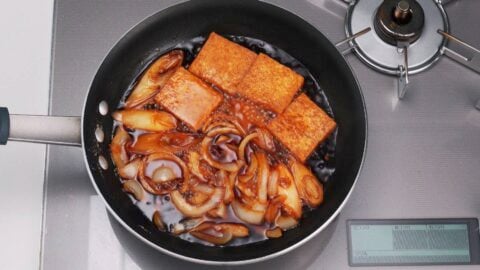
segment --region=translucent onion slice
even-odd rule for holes
[[[245,160],[245,151],[246,147],[250,141],[256,138],[257,138],[258,134],[256,133],[252,133],[248,135],[241,141],[241,142],[238,149],[238,157],[243,160]]]
[[[285,216],[282,215],[278,216],[276,221],[275,224],[282,229],[285,230],[291,229],[297,226],[298,224],[298,220],[290,216]]]
[[[143,155],[148,155],[153,153],[162,152],[176,153],[188,149],[199,142],[198,138],[192,134],[176,132],[169,133],[148,133],[138,136],[135,142],[127,148],[130,152]]]
[[[196,218],[192,219],[185,219],[174,225],[172,229],[172,233],[176,235],[178,235],[188,231],[194,228],[200,224],[203,220],[203,218]]]
[[[177,125],[177,120],[172,114],[162,111],[142,110],[130,109],[125,110],[117,111],[113,113],[113,118],[118,121],[123,123],[127,127],[131,129],[138,129],[155,132],[159,132],[168,131],[174,129]]]
[[[231,205],[234,212],[238,218],[245,222],[258,225],[262,224],[266,208],[266,206],[263,211],[258,211],[254,210],[250,207],[245,205],[237,200],[234,200]]]
[[[121,177],[125,179],[135,179],[137,176],[139,169],[140,168],[142,164],[142,160],[139,158],[137,158],[135,159],[124,166],[118,168],[118,172]]]
[[[267,194],[269,199],[271,199],[275,197],[277,195],[278,191],[278,171],[275,169],[274,169],[270,171],[270,173],[267,188]]]
[[[226,218],[227,213],[227,209],[225,204],[224,203],[220,203],[218,206],[213,209],[208,211],[207,214],[209,217],[214,218]]]
[[[295,218],[300,218],[302,213],[302,206],[301,201],[294,182],[293,177],[289,171],[286,166],[280,163],[277,168],[279,174],[278,179],[279,183],[278,188],[278,194],[286,197],[283,208],[287,211],[288,210],[291,215]]]
[[[215,245],[224,245],[231,241],[233,237],[232,233],[228,231],[223,231],[219,232],[216,234],[212,234],[201,231],[191,231],[190,234],[199,239],[206,241]]]
[[[144,190],[141,185],[137,181],[133,180],[127,180],[127,181],[123,183],[123,189],[127,192],[133,195],[138,201],[142,201],[144,198]]]
[[[178,66],[180,66],[183,60],[183,51],[179,50],[174,50],[157,59],[147,70],[142,76],[125,103],[125,108],[130,108],[138,106],[144,103],[157,94],[163,87],[174,72]]]
[[[206,137],[202,142],[201,146],[201,150],[202,158],[211,166],[215,168],[224,170],[228,172],[234,172],[239,170],[244,163],[239,160],[227,163],[222,163],[217,161],[212,158],[209,152],[209,147],[213,140],[211,137]]]
[[[290,169],[293,175],[296,186],[301,199],[310,207],[316,207],[322,203],[323,199],[323,186],[306,166],[295,160],[290,161]]]
[[[283,235],[282,230],[278,227],[277,227],[273,229],[266,230],[265,235],[269,238],[279,238]]]
[[[152,220],[154,224],[158,229],[162,231],[166,231],[166,226],[162,219],[162,218],[159,211],[155,211],[153,215]]]
[[[257,135],[254,139],[254,143],[260,147],[261,148],[268,151],[269,152],[274,152],[275,150],[274,136],[268,131],[266,129],[260,128],[256,128],[255,130]]]
[[[117,168],[121,168],[127,164],[129,160],[128,155],[125,149],[125,145],[129,143],[131,140],[131,138],[127,131],[121,126],[119,126],[116,130],[115,134],[110,145],[111,155],[112,153],[112,159],[117,167]]]
[[[265,221],[271,223],[273,223],[275,221],[279,214],[283,204],[286,198],[285,196],[278,196],[273,199],[269,201],[269,204],[266,210],[265,215]]]
[[[257,182],[257,195],[259,202],[263,204],[267,203],[267,189],[269,173],[269,167],[267,158],[265,154],[261,152],[255,154],[256,157],[258,161]]]
[[[160,195],[166,194],[175,189],[186,179],[190,179],[190,174],[185,164],[181,159],[174,155],[170,153],[159,152],[159,153],[152,154],[144,158],[144,159],[138,173],[138,177],[140,182],[146,191],[153,194]],[[155,181],[149,177],[145,175],[147,167],[151,161],[164,160],[168,161],[173,162],[181,168],[181,178],[177,178],[166,181]]]
[[[223,201],[225,190],[224,188],[217,187],[211,196],[206,202],[201,205],[191,205],[178,190],[171,191],[171,197],[172,201],[180,212],[184,215],[188,217],[199,217],[201,216],[210,210],[214,208]]]
[[[234,191],[235,183],[237,176],[237,172],[233,172],[228,175],[228,178],[225,184],[225,193],[224,202],[225,204],[229,204],[233,201],[234,197]]]

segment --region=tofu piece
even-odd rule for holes
[[[304,78],[289,68],[283,65],[266,55],[261,53],[258,56],[242,80],[237,87],[238,93],[252,100],[261,104],[267,108],[277,113],[282,113],[290,103],[297,92],[302,87],[304,80]]]
[[[267,127],[273,135],[297,157],[301,162],[305,161],[314,150],[319,143],[323,141],[333,132],[336,127],[335,121],[331,118],[320,108],[303,93],[289,105],[285,111],[270,122]]]
[[[243,78],[246,73],[257,56],[254,52],[223,37],[213,32],[212,32],[199,53],[189,68],[189,71],[206,81],[215,85],[224,91],[230,94],[234,94],[236,92],[235,87]]]
[[[155,101],[176,116],[194,130],[199,130],[203,125],[210,115],[218,106],[223,101],[223,96],[208,85],[199,78],[195,76],[182,67],[179,67],[167,82],[160,92],[155,97]]]

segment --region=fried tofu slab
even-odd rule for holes
[[[318,144],[325,140],[336,128],[336,122],[331,118],[320,108],[304,94],[301,94],[289,105],[285,111],[270,122],[267,127],[273,135],[295,155],[301,162],[305,161],[314,150]]]
[[[210,115],[218,106],[223,101],[223,96],[197,77],[182,67],[179,67],[170,78],[162,89],[155,97],[155,101],[189,126],[192,130],[199,130],[203,125]]]
[[[206,81],[215,85],[224,91],[230,94],[235,94],[235,87],[243,78],[257,56],[254,52],[223,37],[213,32],[212,32],[199,53],[189,68],[189,71]]]
[[[297,92],[302,86],[304,81],[303,77],[292,70],[266,55],[261,53],[258,56],[242,80],[237,87],[238,93],[256,102],[277,113],[282,113],[290,103]]]

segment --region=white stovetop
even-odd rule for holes
[[[3,1],[0,10],[0,106],[9,108],[10,113],[19,114],[48,114],[50,64],[53,9],[53,0],[19,0],[17,1]],[[0,146],[0,171],[2,187],[0,187],[0,244],[0,269],[38,269],[40,261],[44,177],[46,146],[21,143],[9,142],[7,146]],[[24,170],[19,171],[17,164],[25,164]]]

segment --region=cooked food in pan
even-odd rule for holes
[[[304,77],[264,53],[257,53],[212,32],[192,63],[186,62],[182,49],[173,50],[155,60],[140,77],[132,91],[121,106],[113,115],[116,130],[110,146],[112,156],[125,191],[129,193],[159,229],[179,236],[187,240],[216,245],[227,245],[239,239],[252,239],[238,244],[283,236],[283,232],[297,226],[301,221],[302,213],[318,206],[323,202],[323,185],[305,162],[309,156],[336,128],[335,121],[302,91]]]

